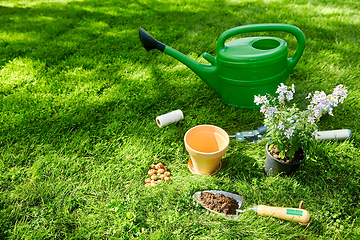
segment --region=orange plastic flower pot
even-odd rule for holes
[[[192,173],[197,174],[213,174],[221,168],[221,160],[228,148],[229,142],[229,137],[227,133],[222,129],[216,126],[210,125],[199,125],[188,130],[184,138],[185,145],[186,149],[189,153],[191,158],[189,162],[189,168]]]

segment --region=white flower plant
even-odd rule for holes
[[[261,105],[260,112],[264,114],[265,117],[264,124],[268,129],[266,134],[271,140],[271,144],[268,149],[271,150],[273,146],[276,146],[279,152],[279,156],[282,161],[286,156],[289,162],[293,162],[296,151],[300,148],[307,149],[312,139],[314,139],[317,134],[317,124],[323,114],[327,113],[333,116],[333,108],[344,101],[347,96],[347,91],[342,84],[338,85],[333,91],[332,94],[327,95],[322,91],[317,91],[313,94],[309,93],[306,99],[311,99],[310,104],[308,105],[306,110],[300,110],[296,107],[296,103],[291,106],[285,102],[291,102],[295,89],[294,83],[290,88],[282,83],[281,83],[276,92],[279,96],[277,98],[269,95],[265,96],[254,96],[256,105]]]

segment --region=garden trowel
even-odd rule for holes
[[[196,192],[192,197],[197,201],[206,209],[217,214],[224,216],[230,219],[237,220],[238,218],[238,213],[241,213],[250,210],[256,211],[258,215],[265,216],[269,216],[289,221],[297,222],[303,225],[309,224],[311,218],[309,212],[301,208],[294,208],[276,207],[272,207],[264,205],[257,205],[251,208],[244,210],[240,210],[243,200],[242,196],[231,193],[224,191],[208,190],[210,191],[202,191]],[[236,210],[236,215],[225,214],[217,212],[205,206],[200,199],[203,192],[209,192],[215,194],[221,194],[227,197],[234,198],[238,203],[239,209]]]

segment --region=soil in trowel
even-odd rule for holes
[[[203,206],[214,211],[225,214],[231,215],[235,215],[236,213],[236,209],[240,208],[239,207],[238,202],[233,198],[224,196],[223,194],[216,194],[209,192],[203,192],[200,196],[200,200]]]

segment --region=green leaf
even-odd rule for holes
[[[268,150],[271,150],[273,148],[274,144],[270,144],[268,148]]]
[[[285,151],[280,151],[279,156],[282,160],[283,159],[285,158]]]

